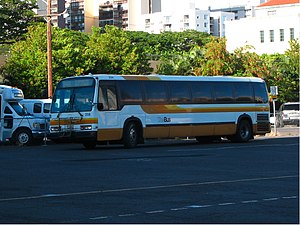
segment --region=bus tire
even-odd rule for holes
[[[136,127],[135,123],[131,122],[125,127],[123,135],[123,143],[125,148],[132,148],[136,147],[136,146],[138,142],[138,136],[137,125]]]
[[[14,143],[17,145],[23,146],[24,145],[30,145],[32,142],[32,134],[30,130],[25,128],[20,128],[22,129],[17,130],[14,136]]]
[[[238,124],[236,132],[236,134],[232,137],[229,139],[232,140],[234,142],[247,142],[251,139],[253,135],[251,125],[249,121],[245,119],[242,119]]]

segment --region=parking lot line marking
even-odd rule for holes
[[[145,212],[148,214],[152,214],[161,213],[165,212],[165,210],[154,210],[156,211],[151,211]]]
[[[185,187],[195,186],[206,185],[225,184],[236,183],[245,182],[258,181],[273,180],[280,179],[295,178],[300,176],[298,175],[288,175],[286,176],[263,177],[251,178],[240,179],[232,180],[210,181],[203,182],[187,183],[163,185],[151,186],[140,187],[124,188],[115,189],[99,190],[90,191],[74,192],[65,193],[57,194],[47,194],[34,196],[14,197],[8,198],[4,198],[0,199],[0,202],[6,201],[29,200],[39,199],[46,198],[53,198],[74,196],[89,195],[95,194],[110,193],[120,192],[137,191],[155,190],[158,189],[174,188]]]
[[[88,218],[91,220],[97,220],[106,219],[109,217],[107,216],[98,216],[100,217],[96,217]]]
[[[281,198],[285,199],[294,199],[299,197],[297,196],[286,196]]]
[[[144,212],[144,214],[149,214],[147,215],[162,213],[167,213],[171,211],[179,211],[196,209],[212,207],[223,206],[236,205],[240,204],[257,203],[264,201],[273,201],[283,199],[291,199],[298,198],[298,196],[285,196],[283,197],[278,197],[259,199],[249,200],[233,202],[217,203],[213,204],[203,205],[194,204],[183,207],[174,208],[162,210],[161,209],[159,210],[148,211]],[[135,216],[143,214],[143,213],[130,213],[126,214],[122,214],[115,216],[102,216],[89,218],[92,220],[100,220],[116,217],[128,217]]]
[[[250,146],[239,146],[234,145],[234,146],[219,147],[213,148],[215,147],[207,148],[198,148],[186,149],[182,150],[183,149],[166,150],[169,152],[179,152],[196,151],[206,151],[219,150],[234,149],[243,148],[247,148]],[[300,144],[296,143],[293,143],[289,144],[274,144],[258,145],[254,145],[251,147],[267,147],[282,146],[286,147],[287,146],[297,146]]]
[[[233,205],[237,203],[230,202],[228,203],[220,203],[217,205],[222,206]]]
[[[266,198],[268,199],[263,199],[263,201],[274,201],[280,199],[278,198]]]
[[[259,201],[257,200],[248,200],[246,201],[242,201],[243,204],[252,203],[257,203]]]

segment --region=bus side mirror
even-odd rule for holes
[[[105,108],[104,107],[103,103],[98,103],[97,105],[97,109],[100,111],[101,111]]]

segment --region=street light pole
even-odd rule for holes
[[[52,36],[51,17],[51,0],[47,0],[47,59],[48,83],[48,98],[52,98],[53,93],[52,68]]]

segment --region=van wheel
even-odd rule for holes
[[[123,139],[124,147],[127,148],[132,148],[136,147],[138,141],[138,137],[137,128],[135,124],[133,123],[129,123],[126,127],[123,134]]]
[[[229,138],[234,142],[247,142],[251,139],[253,134],[252,135],[252,130],[251,125],[248,120],[241,120],[239,124],[238,125],[236,133],[233,137]]]
[[[22,129],[18,130],[15,134],[15,136],[14,140],[15,144],[23,146],[21,145],[30,145],[32,142],[32,134],[30,130],[26,129]]]

